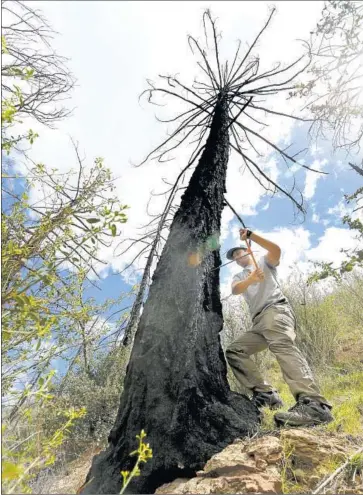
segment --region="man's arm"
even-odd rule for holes
[[[267,255],[266,255],[268,263],[274,266],[278,265],[280,260],[281,255],[281,251],[280,247],[276,244],[254,233],[252,233],[249,239],[255,242],[268,251]],[[241,240],[247,240],[247,229],[240,229],[240,236]]]
[[[233,295],[237,295],[243,293],[251,284],[251,282],[248,276],[248,278],[242,281],[237,281],[232,283],[232,293]]]
[[[241,281],[234,281],[232,284],[232,293],[233,295],[237,295],[242,293],[252,284],[263,281],[264,279],[264,275],[263,271],[259,267],[258,269],[251,273],[245,280]]]

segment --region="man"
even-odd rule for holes
[[[238,381],[252,392],[257,407],[268,406],[272,409],[277,409],[283,405],[276,391],[263,378],[250,356],[267,348],[274,353],[282,371],[283,377],[296,400],[296,404],[287,412],[275,413],[275,421],[279,425],[304,426],[332,422],[331,406],[320,393],[307,362],[295,344],[295,318],[292,310],[278,283],[276,267],[279,265],[281,250],[279,246],[256,234],[247,229],[240,229],[240,240],[249,239],[268,251],[266,255],[260,258],[257,269],[255,269],[250,255],[245,247],[235,247],[228,251],[227,258],[235,261],[243,270],[233,277],[232,294],[243,294],[249,308],[253,324],[252,328],[237,338],[226,350],[226,358]]]

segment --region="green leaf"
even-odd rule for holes
[[[90,218],[85,220],[87,221],[87,222],[92,224],[97,223],[101,220],[97,218]]]
[[[112,224],[111,227],[112,236],[115,237],[117,232],[117,229],[115,224]]]
[[[25,79],[28,80],[33,76],[35,71],[33,70],[35,69],[29,69],[29,67],[26,71]]]
[[[2,54],[8,54],[8,50],[7,49],[5,36],[2,35],[1,38],[1,42]]]
[[[22,472],[23,468],[3,459],[2,466],[2,480],[12,480],[17,479]]]

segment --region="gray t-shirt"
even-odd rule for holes
[[[265,277],[262,282],[252,284],[242,294],[248,305],[252,318],[259,312],[277,302],[285,297],[280,288],[277,278],[277,270],[273,265],[269,264],[265,256],[262,256],[258,262],[259,267],[263,270]],[[244,268],[243,271],[237,274],[233,278],[233,282],[245,280],[255,268],[253,264]]]

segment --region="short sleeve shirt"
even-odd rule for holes
[[[252,318],[259,312],[277,302],[285,297],[281,290],[277,277],[277,272],[276,267],[272,265],[267,261],[266,256],[262,256],[259,260],[257,264],[263,270],[265,277],[262,282],[257,282],[249,286],[242,294],[248,305]],[[244,268],[243,271],[237,274],[233,278],[233,282],[245,280],[255,268],[252,264]]]

